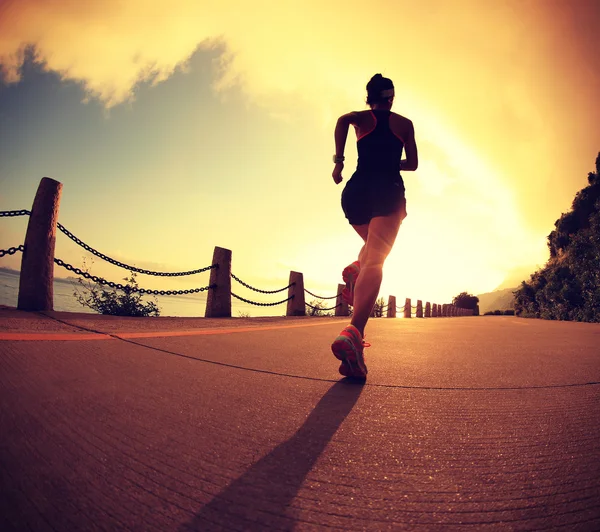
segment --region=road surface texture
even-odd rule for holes
[[[24,313],[5,308],[0,311],[0,531],[58,531],[367,530],[451,531],[456,530],[600,530],[600,325],[496,317],[372,320],[367,329],[369,377],[364,385],[340,378],[329,345],[347,321],[339,318],[253,318],[249,319],[121,318],[62,313]]]

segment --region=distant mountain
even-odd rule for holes
[[[514,309],[514,297],[513,293],[518,287],[513,287],[511,288],[505,288],[491,292],[478,295],[479,300],[480,314],[484,314],[485,312],[497,310],[507,310]]]
[[[4,267],[0,267],[0,273],[3,273],[16,276],[20,276],[20,270]],[[53,281],[62,282],[68,282],[75,281],[79,278],[75,276],[61,277],[59,277],[55,276]]]
[[[490,311],[499,310],[509,310],[514,309],[514,297],[513,292],[517,290],[523,281],[528,281],[533,273],[540,268],[538,266],[523,266],[515,269],[509,272],[501,284],[494,290],[490,292],[477,295],[479,299],[480,314]]]
[[[541,266],[538,265],[534,266],[526,266],[517,268],[513,270],[509,271],[502,283],[494,289],[494,292],[507,289],[507,288],[518,287],[520,286],[522,281],[529,281],[531,276],[535,271],[539,270]],[[512,289],[516,291],[516,288]]]

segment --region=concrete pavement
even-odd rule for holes
[[[338,318],[240,318],[215,320],[187,318],[118,318],[66,313],[31,314],[0,309],[0,530],[9,530],[491,530],[600,530],[600,325],[499,317],[372,320],[367,331],[369,377],[365,386],[341,380],[329,345],[346,321]]]

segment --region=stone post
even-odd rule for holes
[[[338,284],[336,301],[335,316],[349,316],[349,307],[347,303],[342,299],[341,292],[345,288],[346,284]]]
[[[209,318],[224,317],[231,317],[231,270],[232,254],[231,250],[215,246],[213,256],[213,260],[212,264],[217,264],[219,267],[211,269],[209,284],[217,287],[209,289],[206,304],[205,317]]]
[[[411,318],[411,300],[410,298],[406,298],[404,308],[404,317],[407,318]]]
[[[432,317],[438,317],[438,305],[434,303],[432,306]]]
[[[431,306],[430,302],[426,302],[425,311],[425,316],[426,318],[430,318],[431,316]]]
[[[303,274],[299,272],[290,271],[289,284],[292,285],[288,290],[288,298],[292,297],[294,298],[288,300],[287,307],[286,316],[306,316],[305,296],[303,278]]]
[[[422,300],[417,300],[417,304],[416,315],[417,318],[423,318],[423,309]]]
[[[21,266],[17,309],[27,311],[53,311],[53,303],[54,258],[59,208],[63,184],[45,176],[40,182],[34,200],[27,228]]]
[[[395,318],[396,316],[396,297],[392,295],[391,294],[388,298],[388,302],[387,315],[388,318]]]

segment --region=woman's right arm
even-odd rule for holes
[[[339,157],[343,157],[349,128],[351,124],[356,125],[357,113],[355,112],[350,112],[350,113],[343,115],[338,119],[334,133],[335,147],[335,156]]]
[[[332,174],[335,183],[338,184],[343,180],[342,173],[344,166],[343,162],[344,158],[344,153],[349,127],[352,124],[356,125],[356,120],[357,112],[351,112],[340,117],[337,122],[334,133],[335,149],[334,160],[336,159],[341,162],[336,163]]]

